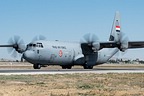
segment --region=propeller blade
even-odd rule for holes
[[[94,43],[99,41],[98,37],[94,34],[93,34],[87,33],[89,34],[85,34],[83,37],[83,39],[81,43]]]
[[[98,51],[100,48],[100,46],[98,38],[95,34],[91,34],[89,33],[84,35],[82,41],[81,39],[81,44],[84,43],[86,43],[91,46],[93,51]]]
[[[21,53],[25,50],[24,41],[22,39],[21,40],[19,36],[14,36],[14,38],[10,38],[8,42],[9,46],[10,45],[14,47],[8,47],[8,54],[9,52],[12,56],[13,57],[15,58],[15,56],[16,58],[19,52],[20,54]],[[18,52],[18,53],[17,53],[17,52]]]
[[[11,55],[12,57],[16,58],[18,54],[14,49]]]
[[[85,43],[90,43],[90,33],[86,34],[83,36],[83,37],[85,41]]]
[[[120,47],[120,51],[115,54],[116,57],[122,56],[127,53],[128,43],[129,40],[127,36],[122,32],[121,34],[120,41],[120,45],[121,43]]]
[[[92,43],[95,43],[99,41],[98,37],[94,34],[93,33],[91,40]]]
[[[39,35],[39,40],[46,40],[46,37],[41,35]]]
[[[124,52],[127,50],[128,46],[128,44],[129,38],[126,36],[125,35],[123,32],[121,35],[120,41],[121,47],[121,51]]]
[[[46,40],[46,37],[41,35],[37,36],[35,36],[32,40],[32,42],[39,40]]]
[[[8,44],[12,45],[13,43],[14,45],[14,42],[12,38],[11,37],[8,41]]]
[[[14,43],[17,44],[19,43],[20,37],[18,36],[14,36]]]
[[[8,47],[7,49],[9,54],[14,50],[12,47]]]

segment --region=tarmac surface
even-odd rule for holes
[[[81,66],[73,66],[73,68],[71,69],[61,69],[61,67],[59,66],[51,66],[43,67],[40,69],[33,69],[33,68],[32,64],[25,62],[27,63],[17,62],[0,62],[0,75],[27,75],[44,74],[66,74],[83,73],[90,73],[99,74],[116,73],[144,73],[144,64],[103,64],[98,66],[94,66],[94,69],[83,69],[83,67]]]
[[[97,68],[95,69],[0,69],[0,75],[29,75],[44,74],[68,74],[83,73],[91,73],[100,74],[115,73],[144,73],[144,68],[114,68],[116,69],[108,68]]]

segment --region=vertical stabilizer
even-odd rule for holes
[[[115,16],[112,27],[110,36],[109,41],[114,41],[118,43],[120,43],[120,40],[121,36],[120,38],[121,34],[121,30],[120,19],[120,13],[117,11],[116,10]]]

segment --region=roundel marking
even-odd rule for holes
[[[63,53],[61,49],[59,52],[59,56],[62,57]]]

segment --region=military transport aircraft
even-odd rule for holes
[[[119,50],[123,52],[127,50],[127,49],[138,48],[144,48],[144,41],[129,41],[124,38],[121,31],[120,20],[120,16],[119,12],[116,12],[112,28],[111,33],[109,39],[109,41],[104,42],[100,42],[95,35],[88,34],[84,35],[84,39],[79,42],[62,42],[57,40],[55,41],[46,41],[46,40],[42,38],[38,38],[41,40],[35,40],[23,47],[22,40],[18,37],[16,35],[14,39],[11,38],[9,44],[7,45],[0,45],[0,47],[9,47],[10,49],[10,51],[16,51],[13,53],[14,55],[17,50],[17,52],[22,54],[22,58],[23,58],[27,61],[33,64],[33,68],[35,69],[39,69],[42,67],[49,65],[58,65],[62,66],[63,69],[70,69],[75,65],[80,65],[84,67],[84,69],[91,69],[94,67],[93,66],[105,63],[114,55],[119,51]]]

